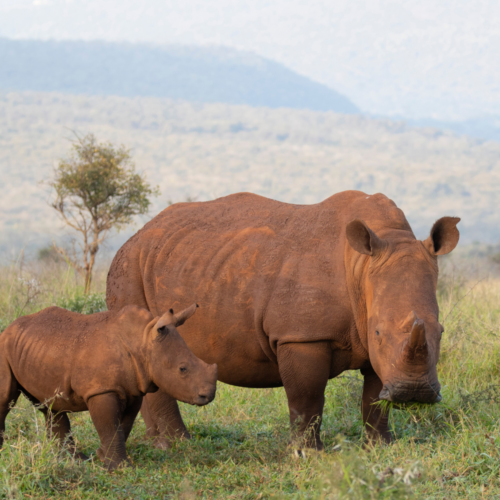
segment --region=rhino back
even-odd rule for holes
[[[121,324],[126,325],[129,321],[118,321],[118,314],[114,312],[104,312],[86,316],[56,307],[50,307],[35,314],[19,318],[1,335],[3,349],[16,379],[31,395],[42,402],[59,394],[63,395],[54,404],[53,410],[63,410],[80,411],[86,409],[86,400],[92,395],[109,390],[118,385],[129,386],[128,374],[130,362],[117,337]]]
[[[233,357],[263,361],[274,360],[278,342],[303,342],[328,339],[349,346],[349,330],[353,321],[345,279],[344,252],[346,223],[355,218],[363,218],[376,227],[408,225],[401,211],[383,195],[369,196],[356,190],[337,194],[317,205],[290,205],[245,192],[208,202],[184,203],[170,206],[147,224],[120,249],[110,269],[107,294],[108,307],[117,308],[129,303],[136,303],[159,315],[168,307],[181,308],[193,301],[200,303],[200,312],[179,330],[196,355],[208,362],[218,362],[222,374],[227,359]]]

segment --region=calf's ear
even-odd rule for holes
[[[197,303],[195,303],[190,306],[184,310],[178,313],[173,316],[173,322],[176,327],[181,325],[195,313],[197,308],[199,307]]]
[[[168,326],[174,323],[174,319],[173,309],[171,309],[160,317],[155,326],[158,335],[157,336],[158,340],[163,340],[169,332]]]
[[[445,255],[452,251],[458,243],[460,234],[456,226],[461,219],[457,217],[442,217],[434,223],[429,236],[423,243],[431,255]]]
[[[355,219],[346,225],[346,237],[351,247],[358,252],[364,254],[372,256],[385,247],[385,240],[381,239],[369,228],[365,222],[359,219]]]

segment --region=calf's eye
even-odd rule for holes
[[[183,373],[187,372],[187,368],[185,367],[180,367],[180,372]]]
[[[380,334],[378,330],[375,332],[378,337]]]

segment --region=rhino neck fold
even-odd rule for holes
[[[144,330],[142,338],[140,335],[120,335],[120,339],[129,356],[129,359],[134,369],[138,390],[142,393],[151,392],[152,379],[150,373],[147,352],[147,344],[148,334],[151,329],[156,323],[157,318],[148,324]]]
[[[369,359],[368,350],[368,319],[365,288],[365,281],[370,257],[354,251],[346,240],[345,244],[344,261],[346,276],[346,282],[348,291],[354,320],[357,332],[357,338],[353,339],[353,348],[357,345],[364,350],[364,355]]]

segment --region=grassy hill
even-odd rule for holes
[[[218,47],[157,46],[149,44],[112,43],[103,42],[15,40],[0,38],[0,89],[19,91],[27,90],[61,92],[74,94],[164,97],[202,102],[221,102],[258,106],[299,108],[348,113],[354,113],[358,110],[348,99],[331,89],[294,72],[280,64],[249,53]]]
[[[0,94],[0,246],[5,249],[20,245],[39,246],[61,235],[61,226],[47,202],[50,192],[40,181],[49,177],[56,160],[68,153],[72,129],[82,134],[92,131],[101,139],[130,146],[138,168],[146,173],[151,182],[159,185],[163,195],[156,200],[150,215],[158,213],[170,201],[183,201],[188,195],[202,201],[240,191],[250,191],[291,203],[315,203],[343,189],[360,189],[369,193],[384,192],[405,211],[418,236],[426,237],[433,221],[444,214],[461,216],[462,242],[477,240],[496,243],[500,237],[500,215],[497,208],[500,185],[500,143],[479,141],[430,128],[412,128],[401,122],[371,119],[360,116],[301,110],[258,108],[220,104],[199,104],[156,98],[135,98],[88,96],[28,92]],[[132,229],[111,243],[116,247]]]

